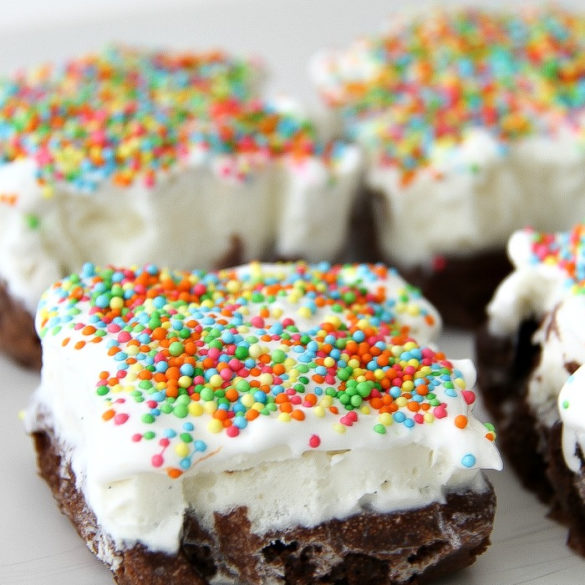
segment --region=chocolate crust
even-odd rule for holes
[[[495,510],[495,494],[486,479],[485,490],[447,493],[445,503],[434,503],[422,508],[387,514],[364,512],[347,519],[326,522],[312,528],[297,527],[260,536],[252,532],[245,507],[236,508],[228,514],[216,514],[213,535],[203,529],[192,511],[185,514],[180,551],[174,556],[149,551],[140,544],[113,554],[120,563],[109,566],[118,585],[207,585],[212,577],[220,575],[241,585],[279,584],[286,585],[362,585],[369,582],[378,585],[413,585],[426,583],[434,578],[470,565],[488,546]],[[80,535],[95,554],[113,545],[97,526],[96,519],[76,485],[75,477],[70,466],[59,452],[59,445],[50,431],[33,432],[40,474],[49,484],[62,512],[68,516]]]
[[[502,279],[511,271],[512,267],[507,255],[505,243],[500,247],[471,253],[462,248],[461,254],[436,254],[427,264],[413,265],[405,265],[401,258],[384,253],[380,244],[379,223],[375,216],[388,217],[391,211],[383,194],[367,188],[361,195],[353,215],[352,231],[360,235],[356,250],[357,261],[370,262],[385,262],[392,266],[396,267],[405,280],[421,289],[422,293],[438,310],[446,324],[470,330],[478,328],[485,320],[485,308]]]
[[[533,320],[524,321],[515,337],[500,337],[490,334],[485,326],[480,330],[476,338],[476,362],[478,369],[478,384],[484,402],[498,428],[498,443],[525,488],[535,493],[549,508],[549,516],[568,527],[567,544],[580,555],[585,556],[585,462],[582,452],[577,452],[582,461],[581,472],[575,473],[566,466],[562,446],[562,424],[559,420],[549,427],[541,423],[531,410],[527,400],[528,382],[530,375],[540,358],[540,348],[531,343],[532,334],[539,324]]]
[[[41,348],[40,341],[35,332],[33,316],[23,305],[11,296],[5,283],[0,280],[0,350],[22,365],[29,368],[40,369],[41,365]]]
[[[512,269],[504,249],[496,249],[465,256],[452,255],[436,256],[430,266],[419,266],[411,267],[401,266],[398,258],[393,263],[408,282],[420,288],[424,296],[431,301],[438,310],[446,324],[470,330],[476,329],[485,319],[485,309],[497,286]]]

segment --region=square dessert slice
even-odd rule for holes
[[[585,216],[585,153],[583,143],[585,100],[580,90],[585,74],[581,62],[585,47],[585,18],[560,7],[506,11],[475,8],[455,8],[394,13],[386,31],[377,37],[360,39],[346,49],[325,51],[315,56],[310,68],[317,87],[335,116],[341,134],[362,145],[368,159],[366,177],[381,258],[393,264],[435,304],[448,324],[467,326],[479,324],[485,317],[484,309],[498,283],[510,270],[504,250],[510,233],[527,225],[546,231],[569,229],[575,218]],[[363,254],[372,254],[370,245]]]
[[[585,227],[580,223],[569,232],[543,233],[528,229],[515,233],[510,240],[509,253],[515,269],[499,286],[488,308],[489,320],[477,336],[477,352],[479,384],[486,405],[499,426],[502,448],[526,487],[536,492],[551,508],[553,515],[570,526],[569,544],[581,554],[585,554],[585,509],[582,468],[584,413],[582,406],[583,378],[582,366],[585,362],[585,304],[583,295],[585,271],[584,255]]]
[[[91,550],[110,567],[118,584],[182,584],[225,582],[244,584],[359,584],[405,584],[467,566],[488,546],[496,498],[481,469],[501,467],[492,426],[480,423],[472,414],[475,372],[470,361],[451,362],[432,345],[441,325],[435,309],[394,271],[380,265],[247,264],[218,272],[161,270],[150,264],[142,268],[97,268],[92,264],[53,285],[42,297],[36,323],[43,347],[42,381],[28,412],[28,427],[35,439],[41,474]]]
[[[0,307],[0,345],[23,362],[40,361],[40,349],[34,346],[33,317],[40,295],[51,283],[91,261],[104,265],[154,262],[183,269],[220,267],[260,258],[334,260],[342,251],[360,167],[358,148],[339,142],[321,143],[311,122],[291,102],[263,100],[259,90],[262,70],[255,61],[235,58],[220,52],[180,53],[113,48],[75,59],[57,67],[43,67],[0,80],[0,283],[11,302]]]

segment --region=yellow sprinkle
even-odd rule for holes
[[[249,355],[253,358],[258,358],[263,352],[261,346],[257,343],[253,343],[249,348]]]
[[[467,386],[466,385],[464,379],[460,378],[456,378],[454,381],[454,383],[458,388],[463,389]]]
[[[241,403],[247,408],[251,408],[254,403],[254,399],[252,395],[250,394],[244,394],[240,399]]]
[[[190,450],[187,444],[183,443],[180,443],[175,446],[175,451],[178,456],[182,458],[188,456],[190,451]]]
[[[312,410],[312,411],[316,417],[322,418],[324,417],[326,413],[325,408],[321,405],[316,405]]]
[[[416,348],[417,346],[417,344],[415,342],[409,341],[407,342],[406,342],[404,346],[404,350],[409,351]]]
[[[223,379],[219,374],[215,374],[210,377],[209,382],[210,385],[215,388],[220,388],[223,383]]]
[[[264,408],[264,404],[260,402],[256,402],[252,404],[252,409],[256,410],[259,412],[261,412]]]
[[[326,395],[321,399],[319,404],[325,408],[329,408],[333,403],[333,398],[330,396]]]
[[[412,316],[417,316],[419,315],[421,311],[419,306],[411,303],[407,307],[407,313]]]
[[[402,396],[401,396],[397,398],[396,397],[395,402],[398,407],[402,407],[406,406],[407,402],[408,402],[406,398]]]
[[[109,305],[111,309],[121,309],[124,305],[124,300],[120,297],[113,297],[110,301]]]
[[[403,382],[402,387],[403,391],[408,392],[412,391],[414,389],[414,385],[413,381],[409,380],[407,380]]]
[[[360,411],[361,413],[366,415],[371,413],[370,407],[367,405],[363,405],[360,409]]]
[[[291,420],[291,416],[290,414],[285,412],[281,412],[278,416],[278,420],[282,422],[290,422]]]
[[[385,412],[385,413],[380,414],[378,418],[379,422],[386,426],[387,426],[391,425],[393,421],[392,417],[390,413]]]
[[[156,385],[155,386],[158,391],[162,390],[166,388],[166,386],[165,382],[161,382],[163,381],[156,383]]]
[[[200,403],[198,402],[191,402],[188,407],[189,414],[192,416],[197,417],[202,415],[204,411],[204,410]]]
[[[208,414],[212,414],[216,411],[218,407],[216,402],[212,400],[213,401],[207,401],[202,404],[204,411]]]
[[[324,366],[329,368],[335,365],[335,361],[334,359],[330,357],[326,357],[323,362]]]
[[[343,424],[339,423],[335,423],[334,425],[333,423],[333,429],[337,432],[341,434],[345,433],[346,432],[346,428]]]
[[[226,287],[228,291],[229,292],[233,294],[238,292],[240,289],[240,283],[238,280],[232,279],[227,282]]]
[[[351,359],[348,363],[348,366],[355,368],[359,367],[360,363],[359,360],[355,359]]]
[[[300,307],[297,312],[300,317],[305,318],[310,318],[312,314],[310,308],[308,307]]]
[[[431,423],[435,420],[435,416],[431,413],[430,412],[426,412],[424,415],[424,421],[427,423]]]
[[[283,315],[283,309],[279,307],[273,307],[271,313],[272,317],[278,319]]]
[[[126,353],[130,356],[134,356],[138,354],[140,350],[140,349],[138,346],[134,345],[130,346],[127,346],[126,349]]]
[[[216,419],[212,419],[208,424],[207,427],[208,431],[212,433],[218,433],[222,431],[223,429],[223,425],[221,421]]]
[[[273,381],[273,377],[272,374],[268,373],[264,373],[260,375],[259,380],[261,385],[272,385]]]
[[[374,372],[374,376],[377,380],[381,380],[385,375],[385,374],[384,370],[377,368]]]
[[[115,384],[117,385],[112,386],[111,391],[115,393],[118,393],[123,391],[123,387],[119,384]]]
[[[191,385],[192,381],[192,377],[185,375],[184,375],[179,378],[178,382],[179,386],[183,388],[187,388]]]
[[[336,315],[327,315],[324,320],[325,322],[330,323],[335,327],[338,328],[341,324],[341,319]]]

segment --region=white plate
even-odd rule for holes
[[[76,13],[77,23],[57,24],[53,18],[50,26],[36,25],[35,30],[3,31],[0,72],[48,59],[58,59],[99,48],[108,42],[117,41],[147,45],[202,49],[216,47],[263,57],[272,73],[271,87],[273,91],[284,91],[307,100],[312,106],[317,103],[306,75],[306,61],[315,50],[327,46],[342,46],[356,36],[376,30],[399,2],[387,0],[363,0],[351,2],[336,0],[209,0],[187,5],[176,1],[167,2],[168,12],[156,11],[148,1],[149,11],[141,13],[126,13],[122,2],[119,14],[99,16],[86,21]],[[32,447],[18,416],[39,380],[36,374],[22,370],[0,357],[0,378],[3,382],[0,416],[0,456],[4,465],[0,477],[0,585],[112,585],[111,575],[87,550],[68,522],[58,511],[46,486],[36,475]],[[443,585],[574,585],[584,582],[585,562],[565,548],[565,529],[546,519],[546,510],[533,496],[522,489],[510,471],[490,474],[498,495],[498,506],[492,546],[473,567],[437,582]],[[472,351],[471,336],[451,332],[444,336],[443,348],[450,357],[469,357]]]

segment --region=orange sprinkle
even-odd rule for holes
[[[466,427],[468,423],[468,418],[464,415],[457,415],[454,420],[454,425],[461,429],[462,429]]]
[[[305,415],[303,411],[299,409],[292,410],[291,417],[296,420],[301,421],[305,419]]]

